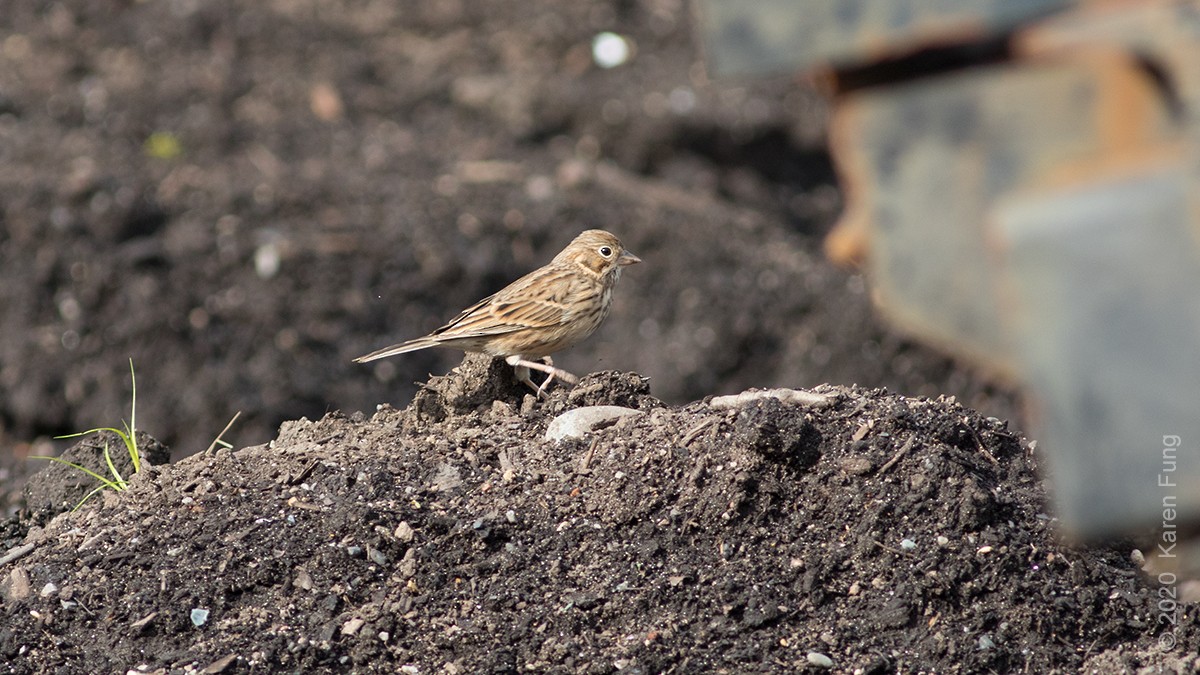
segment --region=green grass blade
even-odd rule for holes
[[[122,430],[110,427],[106,427],[102,428],[96,428],[85,431],[53,437],[55,440],[75,438],[92,434],[97,434],[106,431],[113,432],[123,439],[127,435]]]
[[[136,430],[136,400],[137,396],[136,389],[136,377],[132,357],[129,360],[131,375],[132,393],[131,412],[130,421],[127,426],[128,432],[126,443],[132,461],[134,473],[140,472],[140,453],[137,447]]]
[[[68,439],[106,432],[111,432],[119,437],[127,449],[134,474],[141,470],[141,459],[136,437],[136,377],[132,358],[129,358],[130,365],[132,389],[131,415],[128,423],[121,421],[125,431],[111,427],[103,427],[55,437],[57,439]],[[88,475],[102,483],[90,492],[76,505],[75,509],[79,508],[98,491],[107,488],[119,491],[128,489],[128,483],[118,471],[113,461],[109,443],[106,438],[103,447],[103,458],[112,477],[106,477],[81,465],[57,457],[43,456],[34,456],[33,459],[45,459],[63,464]]]
[[[65,465],[89,475],[102,483],[101,488],[106,487],[110,487],[115,489],[116,483],[109,478],[102,475],[83,466],[62,458],[49,456],[30,456],[29,459],[42,459],[47,460]]]
[[[134,469],[133,473],[140,472],[140,453],[137,447],[135,433],[132,427],[123,421],[127,433],[120,436],[124,443]]]
[[[116,468],[112,460],[109,450],[109,446],[107,441],[104,446],[103,453],[105,461],[111,474],[115,479],[113,489],[119,491],[125,489],[127,484]]]
[[[81,500],[72,510],[72,513],[76,511],[80,508],[89,500],[96,494],[108,486],[100,485],[95,488],[87,493]]]

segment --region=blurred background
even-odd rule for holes
[[[684,0],[468,2],[178,0],[42,2],[15,0],[0,17],[0,499],[11,510],[18,477],[41,466],[25,456],[60,451],[69,443],[48,438],[129,419],[129,357],[138,372],[138,426],[184,455],[205,449],[238,410],[242,416],[224,438],[238,447],[268,442],[282,420],[408,404],[418,382],[454,367],[462,353],[432,349],[364,366],[351,358],[434,329],[463,307],[545,262],[583,228],[610,229],[646,262],[623,274],[610,319],[590,340],[556,357],[556,364],[576,373],[608,369],[641,372],[664,402],[676,403],[758,387],[855,383],[915,396],[944,394],[1021,427],[1018,400],[1010,390],[887,327],[873,312],[864,279],[823,259],[821,241],[842,210],[842,198],[825,148],[827,112],[822,99],[795,78],[709,81],[693,31],[691,8]]]

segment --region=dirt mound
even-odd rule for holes
[[[1012,418],[1012,401],[989,383],[893,333],[871,314],[862,278],[833,267],[820,256],[820,236],[838,214],[840,200],[823,142],[824,110],[814,94],[787,78],[755,83],[710,83],[693,42],[688,2],[627,3],[610,0],[401,3],[318,0],[303,2],[8,2],[0,16],[0,195],[0,479],[23,472],[3,451],[46,437],[116,422],[129,406],[127,359],[134,358],[143,394],[138,412],[147,429],[181,456],[202,451],[238,411],[243,413],[226,438],[244,446],[267,441],[285,420],[412,398],[416,383],[457,364],[458,354],[433,350],[362,367],[351,358],[439,327],[457,311],[544,263],[584,228],[609,228],[646,261],[621,280],[611,317],[593,338],[556,358],[572,373],[618,367],[652,376],[658,396],[674,404],[757,386],[849,381],[916,393],[952,393],[997,416]],[[620,68],[600,69],[591,60],[591,40],[602,31],[617,31],[636,45],[635,57]]]
[[[981,416],[949,399],[906,398],[879,390],[824,386],[805,392],[762,392],[667,407],[652,397],[640,375],[611,372],[593,375],[539,403],[486,360],[468,359],[455,373],[429,381],[409,408],[286,423],[272,443],[146,468],[123,494],[110,493],[27,534],[25,554],[1,567],[0,654],[7,672],[245,672],[590,673],[791,672],[832,667],[837,672],[1041,672],[1154,667],[1186,673],[1200,665],[1193,650],[1200,633],[1193,622],[1170,631],[1156,621],[1156,593],[1130,560],[1130,548],[1074,549],[1057,544],[1031,449],[1002,421]],[[553,418],[581,406],[616,404],[637,410],[573,440],[545,440]]]

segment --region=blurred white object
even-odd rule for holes
[[[619,66],[627,62],[631,54],[630,43],[623,37],[613,32],[601,32],[594,37],[592,43],[592,52],[595,63],[601,67],[607,69]]]

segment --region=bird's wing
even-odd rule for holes
[[[570,277],[552,268],[544,268],[519,279],[495,294],[477,302],[430,335],[443,339],[451,339],[493,336],[533,328],[547,328],[561,325],[568,317],[569,307],[564,301],[572,291]]]

